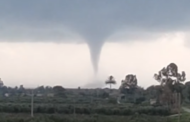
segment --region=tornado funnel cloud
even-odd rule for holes
[[[100,56],[102,49],[103,46],[105,42],[108,38],[113,32],[111,28],[107,29],[103,26],[99,27],[99,25],[94,26],[96,25],[91,26],[90,25],[87,27],[85,26],[81,26],[74,29],[81,35],[82,35],[83,38],[87,44],[89,48],[91,58],[91,62],[93,66],[93,68],[95,75],[96,75],[98,71],[98,67]]]
[[[101,52],[103,44],[102,42],[88,41],[88,45],[90,52],[91,60],[93,67],[94,73],[97,74],[98,70],[98,66]]]

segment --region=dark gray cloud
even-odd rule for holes
[[[103,45],[106,40],[112,35],[124,29],[126,30],[125,36],[129,39],[143,38],[154,34],[158,34],[163,32],[180,31],[184,31],[189,30],[190,20],[190,1],[188,0],[119,0],[1,0],[0,3],[0,36],[1,40],[7,40],[18,41],[30,39],[32,41],[43,41],[47,40],[62,41],[64,42],[70,38],[69,42],[70,41],[77,37],[82,37],[86,42],[89,46],[92,58],[93,65],[95,70],[97,70],[99,57],[100,52]]]

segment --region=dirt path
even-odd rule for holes
[[[182,107],[182,109],[186,112],[190,113],[190,109],[186,107]],[[170,117],[175,117],[179,115],[180,114],[175,114],[173,115],[168,116]]]
[[[183,110],[189,113],[190,113],[190,109],[186,107],[182,107]]]

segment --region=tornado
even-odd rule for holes
[[[101,52],[104,42],[100,41],[102,42],[97,41],[99,42],[93,41],[92,40],[87,42],[89,48],[91,60],[93,68],[95,74],[97,74],[98,70],[98,68],[100,57]]]
[[[83,37],[89,48],[90,56],[92,65],[95,75],[98,73],[98,68],[100,57],[102,51],[102,47],[103,47],[105,42],[107,38],[111,35],[112,31],[108,30],[105,28],[99,28],[92,26],[94,27],[91,27],[85,30],[86,31],[81,31],[82,29],[79,31],[78,31]]]

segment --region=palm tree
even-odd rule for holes
[[[116,84],[116,82],[113,76],[112,75],[107,78],[109,79],[105,81],[105,84],[109,84],[110,86],[110,90],[112,85],[112,84]]]

